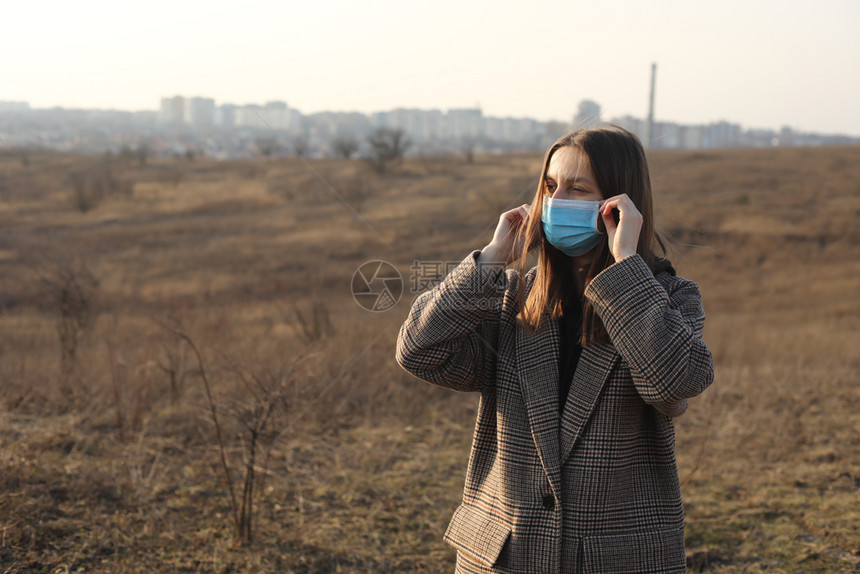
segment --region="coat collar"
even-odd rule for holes
[[[558,370],[560,346],[560,335],[557,321],[551,320],[548,316],[544,316],[537,331],[529,334],[522,325],[518,325],[516,339],[517,369],[532,436],[541,462],[553,488],[557,493],[561,492],[559,424]]]
[[[554,490],[561,492],[561,465],[569,455],[593,411],[601,392],[618,356],[612,347],[607,345],[594,345],[583,349],[563,412],[563,416],[559,417],[559,377],[560,331],[558,322],[545,315],[538,330],[529,335],[521,325],[517,326],[516,342],[517,369],[532,436],[543,467]]]
[[[575,373],[562,415],[560,436],[561,450],[561,465],[565,462],[591,416],[599,399],[601,393],[619,357],[614,348],[609,345],[595,345],[583,348]]]

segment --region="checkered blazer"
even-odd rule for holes
[[[457,572],[480,573],[500,572],[530,574],[564,572],[685,572],[684,518],[674,451],[674,429],[671,417],[684,413],[687,398],[701,394],[713,380],[713,358],[701,338],[705,319],[696,283],[661,272],[656,278],[638,254],[608,267],[592,280],[584,292],[605,325],[612,345],[593,344],[583,349],[565,406],[559,414],[558,376],[560,337],[558,322],[546,319],[535,333],[529,334],[517,323],[519,276],[509,269],[495,283],[477,267],[475,250],[437,286],[417,297],[397,339],[396,359],[403,368],[426,381],[455,390],[481,392],[462,504],[457,509],[443,538],[457,550]],[[533,269],[524,277],[526,292],[530,289],[537,269]]]

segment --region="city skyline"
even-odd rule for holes
[[[253,125],[270,128],[276,127],[282,129],[290,124],[290,120],[278,119],[273,120],[269,115],[273,112],[289,112],[295,125],[297,115],[300,123],[302,118],[330,115],[341,117],[352,115],[362,115],[370,119],[406,113],[447,115],[451,112],[476,112],[485,119],[524,121],[551,124],[582,125],[599,122],[619,124],[638,134],[640,128],[632,129],[630,122],[647,123],[647,114],[639,115],[627,113],[608,117],[599,103],[592,100],[582,100],[572,110],[568,118],[543,120],[527,116],[499,116],[486,113],[480,106],[448,108],[419,108],[402,106],[369,112],[354,110],[321,110],[311,113],[305,113],[291,106],[285,100],[256,101],[239,104],[231,102],[219,102],[214,98],[199,95],[191,96],[176,94],[168,97],[160,97],[160,104],[145,109],[129,110],[114,108],[68,108],[61,106],[38,108],[31,106],[29,101],[0,101],[0,113],[9,112],[62,110],[72,112],[115,112],[147,115],[151,114],[159,124],[196,126]],[[738,129],[753,131],[789,132],[799,135],[837,137],[843,136],[854,141],[859,137],[843,132],[819,132],[811,130],[800,130],[788,124],[776,126],[754,126],[744,125],[729,118],[723,118],[713,121],[688,123],[675,121],[671,118],[655,117],[655,124],[683,127],[704,127],[716,125],[731,125]],[[200,112],[190,112],[186,106],[194,102],[211,108],[212,119],[200,121],[190,120],[186,115]],[[175,101],[181,107],[173,113],[179,114],[165,122],[163,105],[169,101]],[[226,108],[231,115],[235,112],[241,113],[246,119],[237,123],[219,119]],[[597,115],[583,114],[582,105],[596,106]],[[264,113],[257,118],[255,111]],[[588,119],[583,123],[583,116]]]
[[[697,124],[684,124],[656,119],[651,127],[648,119],[629,115],[605,118],[599,103],[587,99],[580,102],[572,122],[543,122],[530,118],[495,117],[484,114],[480,108],[434,109],[395,109],[372,113],[327,111],[306,115],[279,100],[242,106],[226,103],[216,106],[213,98],[175,96],[161,98],[159,109],[134,112],[110,110],[47,108],[30,108],[26,102],[0,101],[0,149],[49,149],[93,154],[116,153],[126,155],[140,152],[158,157],[205,156],[220,159],[303,156],[316,158],[335,157],[369,157],[372,153],[372,140],[404,137],[406,155],[460,155],[540,152],[572,127],[593,126],[604,120],[622,126],[640,137],[646,147],[656,149],[703,149],[747,147],[859,145],[860,137],[797,131],[785,126],[778,130],[747,127],[726,121]]]
[[[631,0],[599,4],[544,2],[528,7],[502,0],[489,12],[481,4],[446,0],[430,3],[359,2],[344,0],[298,6],[252,1],[241,7],[228,3],[172,3],[156,0],[133,13],[126,7],[99,0],[84,0],[78,3],[16,4],[8,8],[0,39],[1,101],[25,100],[35,108],[150,109],[165,94],[199,95],[237,104],[283,99],[306,115],[329,110],[371,113],[394,108],[440,109],[480,107],[487,116],[569,121],[577,102],[586,98],[601,102],[607,117],[647,114],[650,63],[657,62],[656,117],[689,125],[727,120],[751,127],[791,127],[797,131],[860,135],[860,114],[854,113],[860,87],[854,68],[860,57],[860,41],[852,30],[860,19],[860,4],[846,1],[781,3],[769,0],[686,3],[671,1],[642,4]]]

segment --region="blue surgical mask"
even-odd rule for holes
[[[550,244],[569,256],[578,256],[586,253],[597,245],[601,240],[603,235],[598,229],[597,225],[600,201],[565,200],[546,197],[543,200],[543,208],[541,218],[545,235]]]

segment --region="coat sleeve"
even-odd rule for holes
[[[460,391],[480,391],[495,380],[495,375],[500,314],[508,280],[506,273],[500,271],[494,283],[476,263],[480,251],[474,251],[449,273],[447,277],[432,289],[419,295],[414,301],[407,318],[401,327],[396,344],[396,361],[408,372],[431,383]]]
[[[686,399],[699,395],[712,383],[714,376],[713,357],[702,339],[705,316],[698,287],[693,281],[671,276],[665,285],[658,281],[639,255],[634,255],[610,266],[595,277],[586,288],[585,294],[601,319],[616,350],[629,365],[637,391],[644,400],[668,416],[678,416],[686,410]]]

